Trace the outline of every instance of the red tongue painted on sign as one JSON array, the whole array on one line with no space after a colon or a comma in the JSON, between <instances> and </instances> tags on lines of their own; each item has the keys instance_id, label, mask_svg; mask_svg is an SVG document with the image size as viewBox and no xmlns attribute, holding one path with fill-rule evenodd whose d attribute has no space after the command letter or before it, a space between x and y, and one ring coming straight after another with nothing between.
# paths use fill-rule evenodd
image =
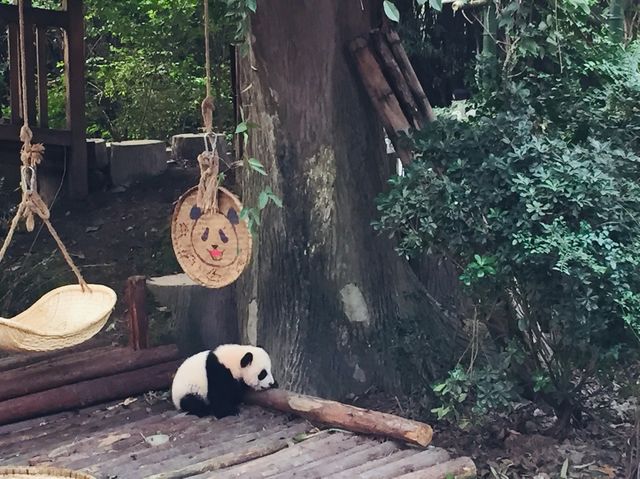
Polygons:
<instances>
[{"instance_id":1,"label":"red tongue painted on sign","mask_svg":"<svg viewBox=\"0 0 640 479\"><path fill-rule=\"evenodd\" d=\"M209 253L213 260L214 259L219 259L222 257L223 253L222 251L216 248L214 249L208 250Z\"/></svg>"}]
</instances>

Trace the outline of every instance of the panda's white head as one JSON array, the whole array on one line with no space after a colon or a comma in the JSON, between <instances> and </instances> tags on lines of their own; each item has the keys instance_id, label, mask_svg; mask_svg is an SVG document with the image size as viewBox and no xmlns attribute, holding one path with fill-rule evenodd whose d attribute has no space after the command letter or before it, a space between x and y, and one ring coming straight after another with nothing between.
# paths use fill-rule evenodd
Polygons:
<instances>
[{"instance_id":1,"label":"panda's white head","mask_svg":"<svg viewBox=\"0 0 640 479\"><path fill-rule=\"evenodd\" d=\"M246 385L255 390L261 390L279 387L272 374L271 365L271 360L267 352L263 348L254 346L234 344L225 344L217 347L214 352L221 364L228 368L233 376L237 380L242 380Z\"/></svg>"}]
</instances>

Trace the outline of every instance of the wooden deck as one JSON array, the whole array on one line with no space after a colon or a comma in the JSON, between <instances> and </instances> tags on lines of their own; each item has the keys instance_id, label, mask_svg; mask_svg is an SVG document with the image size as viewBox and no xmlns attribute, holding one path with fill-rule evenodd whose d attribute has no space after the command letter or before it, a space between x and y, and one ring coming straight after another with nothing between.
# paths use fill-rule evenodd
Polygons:
<instances>
[{"instance_id":1,"label":"wooden deck","mask_svg":"<svg viewBox=\"0 0 640 479\"><path fill-rule=\"evenodd\" d=\"M452 460L445 450L432 447L425 449L410 448L391 441L384 441L340 431L319 431L306 421L253 406L244 407L240 415L219 420L193 418L176 412L167 400L147 401L143 396L132 402L118 402L21 422L0 427L0 466L42 465L64 467L89 473L99 479L240 478L329 478L344 479L363 478L378 479L393 478L412 479L421 478L476 477L473 462L466 458Z\"/></svg>"}]
</instances>

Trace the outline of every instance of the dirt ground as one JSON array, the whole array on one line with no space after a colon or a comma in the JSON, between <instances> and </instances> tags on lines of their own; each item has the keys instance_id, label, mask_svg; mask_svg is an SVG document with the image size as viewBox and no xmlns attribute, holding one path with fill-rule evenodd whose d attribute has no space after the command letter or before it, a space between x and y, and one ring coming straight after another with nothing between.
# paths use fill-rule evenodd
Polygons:
<instances>
[{"instance_id":1,"label":"dirt ground","mask_svg":"<svg viewBox=\"0 0 640 479\"><path fill-rule=\"evenodd\" d=\"M620 380L615 379L603 386L588 406L588 415L584 427L571 433L567 439L559 440L543 433L553 422L553 413L540 405L528 403L519 405L511 415L490 418L481 428L463 431L448 424L434 424L434 445L451 449L457 455L468 455L475 459L481 478L625 478L633 468L631 455L637 463L638 430L634 429L640 373L639 368ZM109 190L93 193L85 202L56 201L52 210L53 222L88 282L110 285L120 297L110 325L98 335L97 341L103 343L124 343L126 339L124 288L127 277L134 275L150 276L175 273L179 270L170 242L170 219L174 203L185 190L197 183L197 168L174 165L164 174L124 189ZM0 271L0 315L11 316L26 308L45 292L57 286L75 281L46 230L33 233L19 232ZM407 409L401 400L377 393L355 400L358 404L407 416ZM635 389L630 391L623 383L636 381Z\"/></svg>"}]
</instances>

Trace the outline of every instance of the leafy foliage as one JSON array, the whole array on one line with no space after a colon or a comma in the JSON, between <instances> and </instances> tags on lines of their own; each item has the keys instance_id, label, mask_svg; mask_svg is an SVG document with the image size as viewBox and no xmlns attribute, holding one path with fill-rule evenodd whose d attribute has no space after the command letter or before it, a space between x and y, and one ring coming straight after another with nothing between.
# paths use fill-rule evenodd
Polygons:
<instances>
[{"instance_id":1,"label":"leafy foliage","mask_svg":"<svg viewBox=\"0 0 640 479\"><path fill-rule=\"evenodd\" d=\"M549 383L549 400L557 405L579 391L583 378L575 378L572 371L583 371L588 377L615 355L625 340L624 329L640 336L640 262L636 253L640 245L640 159L618 139L591 136L578 143L572 128L561 128L529 106L533 100L524 91L509 111L463 121L444 119L413 137L418 157L403 177L392 178L390 191L379 199L380 220L376 226L398 238L398 253L409 256L426 250L446 254L459 266L461 278L479 311L488 323L505 322L504 330L513 331L527 357L525 381L541 374ZM509 305L499 318L496 308L500 302Z\"/></svg>"}]
</instances>

